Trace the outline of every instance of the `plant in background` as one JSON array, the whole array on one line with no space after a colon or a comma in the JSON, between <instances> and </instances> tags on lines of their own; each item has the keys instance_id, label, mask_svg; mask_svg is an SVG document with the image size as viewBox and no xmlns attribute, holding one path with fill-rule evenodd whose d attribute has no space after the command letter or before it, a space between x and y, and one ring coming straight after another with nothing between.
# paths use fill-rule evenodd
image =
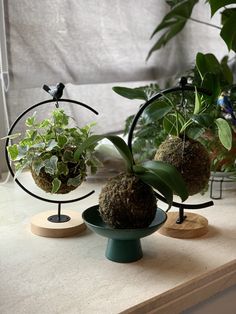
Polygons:
<instances>
[{"instance_id":1,"label":"plant in background","mask_svg":"<svg viewBox=\"0 0 236 314\"><path fill-rule=\"evenodd\" d=\"M119 174L109 180L102 190L99 197L99 211L103 221L113 228L145 228L151 223L155 216L157 207L156 202L157 202L153 188L158 190L166 199L170 209L173 199L173 192L181 197L182 201L187 200L188 194L183 179L179 172L172 166L160 161L151 161L135 164L130 150L124 140L117 136L92 135L76 150L75 155L76 159L79 159L84 151L105 137L113 143L123 158L126 163L126 171Z\"/></svg>"},{"instance_id":2,"label":"plant in background","mask_svg":"<svg viewBox=\"0 0 236 314\"><path fill-rule=\"evenodd\" d=\"M156 37L161 31L161 34L157 41L150 50L148 54L147 59L156 51L162 48L173 38L184 29L185 26L188 21L191 21L202 24L219 29L221 38L224 40L229 50L236 52L236 8L234 7L227 8L226 6L230 4L235 4L235 0L209 0L205 2L210 5L211 13L211 18L218 10L222 9L221 16L221 27L204 21L198 20L192 17L192 12L194 7L200 0L166 0L170 7L170 11L165 15L161 22L157 26L153 32L150 38Z\"/></svg>"},{"instance_id":3,"label":"plant in background","mask_svg":"<svg viewBox=\"0 0 236 314\"><path fill-rule=\"evenodd\" d=\"M61 109L56 109L51 113L51 117L40 121L36 120L36 112L26 120L25 124L27 128L23 137L19 142L7 147L10 158L14 163L16 170L15 177L17 178L24 169L30 169L33 177L38 186L47 192L56 193L67 193L80 185L86 177L87 171L87 167L91 167L92 171L96 171L97 159L93 156L94 146L90 146L90 148L81 154L80 159L75 159L74 154L76 149L89 137L92 125L87 125L82 128L74 127L69 127L69 121L70 117ZM11 139L16 138L19 134L9 136Z\"/></svg>"},{"instance_id":4,"label":"plant in background","mask_svg":"<svg viewBox=\"0 0 236 314\"><path fill-rule=\"evenodd\" d=\"M215 56L211 53L203 54L199 52L197 55L194 68L185 75L194 86L204 88L211 93L211 97L204 95L200 98L200 103L202 107L201 111L194 112L197 107L193 97L190 93L185 92L185 99L187 106L176 109L180 101L181 95L168 95L169 102L164 98L155 102L146 108L140 120L134 133L133 144L133 148L136 158L141 159L151 159L155 155L155 151L169 134L177 135L187 121L187 127L184 132L189 138L196 139L202 143L210 153L211 161L211 170L215 170L217 165L221 165L220 169L226 171L235 169L235 152L236 142L231 140L234 137L235 129L231 119L227 120L225 116L217 105L217 100L223 91L228 93L234 110L236 102L235 91L233 83L233 75L232 71L228 65L229 61L227 55L219 62ZM153 32L152 37L157 36L161 32L160 36L149 52L147 59L156 51L162 48L175 36L181 31L189 20L220 29L220 35L227 45L229 50L236 51L236 29L235 25L236 17L236 8L225 8L226 5L235 3L235 1L219 1L209 0L212 16L220 9L223 9L222 13L222 27L192 18L192 11L198 0L172 0L166 1L170 7L170 11L164 17L161 22ZM146 86L133 89L129 89L121 87L114 87L113 90L120 95L132 99L141 99L146 102L149 98L145 92L149 87ZM126 120L126 132L132 121L132 116ZM218 150L216 155L216 151L213 143L217 143ZM156 93L161 91L156 83ZM222 167L222 160L225 160ZM173 105L170 106L170 101Z\"/></svg>"}]
</instances>

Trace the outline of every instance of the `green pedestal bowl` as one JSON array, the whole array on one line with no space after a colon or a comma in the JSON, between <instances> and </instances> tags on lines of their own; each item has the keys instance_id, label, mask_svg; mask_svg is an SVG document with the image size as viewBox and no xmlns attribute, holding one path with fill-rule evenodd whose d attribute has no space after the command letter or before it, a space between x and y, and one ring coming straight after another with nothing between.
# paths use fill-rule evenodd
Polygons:
<instances>
[{"instance_id":1,"label":"green pedestal bowl","mask_svg":"<svg viewBox=\"0 0 236 314\"><path fill-rule=\"evenodd\" d=\"M85 210L82 215L84 221L88 228L100 235L108 238L108 241L105 255L109 260L121 263L127 263L136 261L142 258L143 254L140 239L149 235L159 229L166 220L167 216L165 212L157 207L156 215L154 219L150 225L146 228L134 229L117 229L109 227L102 219L98 210L99 206L95 205Z\"/></svg>"}]
</instances>

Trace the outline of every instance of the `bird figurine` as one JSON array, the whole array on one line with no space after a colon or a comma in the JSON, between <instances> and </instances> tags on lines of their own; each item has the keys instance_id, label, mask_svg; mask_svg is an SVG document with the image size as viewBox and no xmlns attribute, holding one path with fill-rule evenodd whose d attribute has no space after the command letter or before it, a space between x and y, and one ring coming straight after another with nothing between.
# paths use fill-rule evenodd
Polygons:
<instances>
[{"instance_id":1,"label":"bird figurine","mask_svg":"<svg viewBox=\"0 0 236 314\"><path fill-rule=\"evenodd\" d=\"M59 107L58 100L62 97L63 91L63 90L65 86L63 83L58 83L56 86L50 87L47 85L43 85L43 89L51 95L56 102L56 106L57 108Z\"/></svg>"},{"instance_id":2,"label":"bird figurine","mask_svg":"<svg viewBox=\"0 0 236 314\"><path fill-rule=\"evenodd\" d=\"M222 111L225 118L228 119L228 118L232 120L232 124L235 125L236 125L236 119L232 104L230 100L228 95L224 92L223 91L219 97L218 97L217 101L217 105L219 105Z\"/></svg>"}]
</instances>

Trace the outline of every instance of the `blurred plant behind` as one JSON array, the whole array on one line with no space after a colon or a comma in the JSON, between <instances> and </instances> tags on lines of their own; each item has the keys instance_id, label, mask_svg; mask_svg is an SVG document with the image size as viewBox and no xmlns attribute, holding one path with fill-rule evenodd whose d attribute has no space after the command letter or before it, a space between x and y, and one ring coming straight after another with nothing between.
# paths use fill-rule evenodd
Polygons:
<instances>
[{"instance_id":1,"label":"blurred plant behind","mask_svg":"<svg viewBox=\"0 0 236 314\"><path fill-rule=\"evenodd\" d=\"M229 97L233 110L235 110L236 102L236 90L233 77L232 62L235 58L229 60L229 56L225 56L222 60L218 61L214 54L210 53L204 54L199 52L196 57L194 67L182 75L187 78L188 82L192 84L197 88L201 87L207 90L211 93L211 97L204 95L200 95L196 92L185 92L183 101L181 93L173 93L162 97L155 101L145 109L137 124L134 134L132 147L135 158L140 161L152 159L159 145L170 135L180 135L181 128L188 137L199 140L208 150L211 156L213 171L235 171L235 152L236 148L235 133L235 126L232 117L225 115L221 107L216 104L219 97L223 92ZM221 36L225 42L229 50L236 51L236 8L227 8L226 5L235 3L235 1L208 1L205 5L210 5L212 17L220 8L222 10L221 15L221 26L212 25L203 21L198 21L191 17L193 8L198 1L174 0L176 1L166 1L170 7L170 11L163 18L161 22L153 32L152 37L161 34L156 43L149 52L147 59L157 50L162 48L175 36L183 29L187 21L190 20L210 26L218 28ZM158 93L161 89L157 81L156 83L136 88L114 87L113 90L120 95L129 99L139 99L144 103ZM131 116L126 119L124 135L128 133L134 116ZM167 82L166 88L169 87Z\"/></svg>"}]
</instances>

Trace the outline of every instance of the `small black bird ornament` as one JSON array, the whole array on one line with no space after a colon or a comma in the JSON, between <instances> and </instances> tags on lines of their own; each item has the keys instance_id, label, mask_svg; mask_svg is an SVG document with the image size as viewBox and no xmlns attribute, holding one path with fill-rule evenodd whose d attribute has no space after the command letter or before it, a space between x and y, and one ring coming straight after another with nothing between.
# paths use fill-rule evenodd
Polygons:
<instances>
[{"instance_id":1,"label":"small black bird ornament","mask_svg":"<svg viewBox=\"0 0 236 314\"><path fill-rule=\"evenodd\" d=\"M50 87L47 85L43 85L43 89L51 95L56 102L56 107L58 108L59 106L58 101L62 96L64 87L65 87L63 83L59 83L55 86Z\"/></svg>"}]
</instances>

